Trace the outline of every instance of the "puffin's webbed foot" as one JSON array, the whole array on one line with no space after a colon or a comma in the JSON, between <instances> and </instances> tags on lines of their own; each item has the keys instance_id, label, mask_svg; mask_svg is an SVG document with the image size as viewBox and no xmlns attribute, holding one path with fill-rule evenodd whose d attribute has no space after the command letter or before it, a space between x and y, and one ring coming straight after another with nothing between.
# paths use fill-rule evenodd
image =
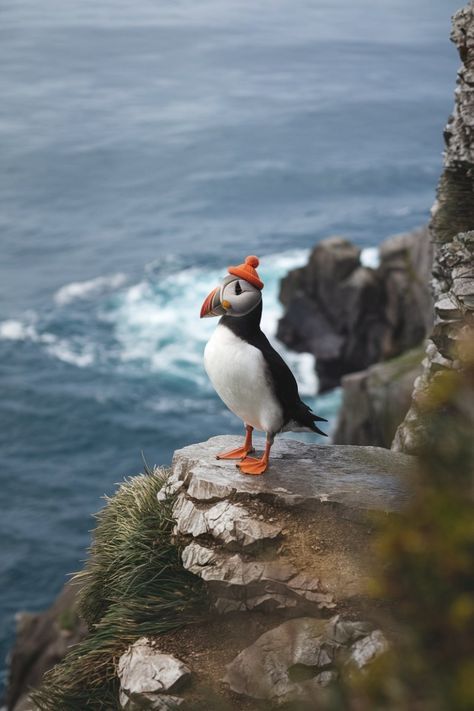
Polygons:
<instances>
[{"instance_id":1,"label":"puffin's webbed foot","mask_svg":"<svg viewBox=\"0 0 474 711\"><path fill-rule=\"evenodd\" d=\"M261 475L267 470L268 466L268 458L264 457L258 459L251 457L247 457L239 463L235 465L240 469L241 473L248 475Z\"/></svg>"},{"instance_id":2,"label":"puffin's webbed foot","mask_svg":"<svg viewBox=\"0 0 474 711\"><path fill-rule=\"evenodd\" d=\"M269 462L270 450L273 443L274 435L267 433L264 455L259 459L251 457L247 457L236 465L244 475L261 475L267 470Z\"/></svg>"},{"instance_id":3,"label":"puffin's webbed foot","mask_svg":"<svg viewBox=\"0 0 474 711\"><path fill-rule=\"evenodd\" d=\"M249 425L245 426L246 431L246 435L245 440L243 446L227 452L220 453L216 455L216 459L244 459L250 453L255 451L252 442L252 437L253 427Z\"/></svg>"},{"instance_id":4,"label":"puffin's webbed foot","mask_svg":"<svg viewBox=\"0 0 474 711\"><path fill-rule=\"evenodd\" d=\"M216 459L220 460L221 459L244 459L250 453L254 452L256 450L252 447L249 449L243 445L242 447L231 450L227 452L220 453L216 455Z\"/></svg>"}]
</instances>

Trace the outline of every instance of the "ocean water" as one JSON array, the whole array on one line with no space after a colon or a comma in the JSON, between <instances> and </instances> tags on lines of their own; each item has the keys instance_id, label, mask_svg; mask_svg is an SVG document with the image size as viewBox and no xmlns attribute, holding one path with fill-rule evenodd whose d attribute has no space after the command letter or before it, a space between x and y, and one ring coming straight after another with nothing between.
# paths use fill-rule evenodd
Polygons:
<instances>
[{"instance_id":1,"label":"ocean water","mask_svg":"<svg viewBox=\"0 0 474 711\"><path fill-rule=\"evenodd\" d=\"M123 477L141 471L141 452L149 463L169 463L173 449L215 434L240 432L240 425L215 396L202 368L202 349L215 323L198 319L200 304L230 263L240 263L248 252L260 255L265 307L264 328L273 338L279 313L278 280L291 268L303 263L311 246L328 234L341 233L356 241L370 260L378 243L387 236L426 223L441 165L442 129L451 107L458 58L448 39L451 15L459 4L450 0L262 0L150 1L101 0L4 0L0 9L0 469L2 498L0 572L0 654L3 659L12 640L16 610L45 608L84 557L94 512ZM311 356L285 353L308 401L333 424L339 401L338 391L319 398Z\"/></svg>"}]
</instances>

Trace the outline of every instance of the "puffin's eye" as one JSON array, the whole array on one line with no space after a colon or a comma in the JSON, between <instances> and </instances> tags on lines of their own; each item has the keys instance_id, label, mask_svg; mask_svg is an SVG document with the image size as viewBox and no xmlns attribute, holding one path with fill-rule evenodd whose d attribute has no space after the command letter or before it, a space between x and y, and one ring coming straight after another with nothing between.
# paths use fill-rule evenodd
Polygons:
<instances>
[{"instance_id":1,"label":"puffin's eye","mask_svg":"<svg viewBox=\"0 0 474 711\"><path fill-rule=\"evenodd\" d=\"M236 295L240 295L242 293L242 289L239 281L236 281L235 286L235 293Z\"/></svg>"}]
</instances>

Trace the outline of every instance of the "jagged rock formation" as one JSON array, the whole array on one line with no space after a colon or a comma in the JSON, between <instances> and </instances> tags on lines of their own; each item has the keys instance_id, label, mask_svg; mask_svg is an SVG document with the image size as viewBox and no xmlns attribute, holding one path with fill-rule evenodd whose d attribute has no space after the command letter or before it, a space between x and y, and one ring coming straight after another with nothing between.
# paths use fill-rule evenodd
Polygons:
<instances>
[{"instance_id":1,"label":"jagged rock formation","mask_svg":"<svg viewBox=\"0 0 474 711\"><path fill-rule=\"evenodd\" d=\"M280 298L286 309L278 329L278 337L292 349L313 353L317 360L316 366L321 392L338 385L342 376L365 369L372 364L395 357L401 353L420 344L431 326L431 299L428 285L432 259L432 249L426 228L393 237L385 241L380 248L380 265L376 270L360 265L360 250L342 237L332 237L322 241L315 247L306 266L292 271L282 280Z\"/></svg>"},{"instance_id":2,"label":"jagged rock formation","mask_svg":"<svg viewBox=\"0 0 474 711\"><path fill-rule=\"evenodd\" d=\"M430 231L434 245L433 287L435 299L435 322L433 332L426 349L422 375L416 380L411 407L404 421L398 430L393 445L395 449L416 453L422 446L425 440L425 433L420 417L420 410L426 391L440 369L454 369L460 366L457 344L460 340L472 338L474 318L474 232L474 123L474 4L471 0L466 7L454 15L451 39L457 45L462 63L458 76L454 110L445 130L446 151L444 157L444 170L438 189L437 200L432 210Z\"/></svg>"},{"instance_id":3,"label":"jagged rock formation","mask_svg":"<svg viewBox=\"0 0 474 711\"><path fill-rule=\"evenodd\" d=\"M368 596L367 583L370 573L370 546L374 528L368 513L391 517L403 509L409 497L409 485L414 463L413 457L378 448L311 445L281 438L275 443L270 468L263 477L243 476L233 462L215 459L217 452L235 447L241 438L221 436L176 451L169 479L153 492L157 510L166 505L173 512L174 526L169 531L180 552L183 567L205 583L194 623L154 636L149 630L120 655L115 664L120 687L119 700L122 709L223 708L258 708L258 698L280 704L293 696L301 700L308 691L319 691L348 665L363 666L385 649L387 644L372 613L382 603ZM248 663L259 650L266 650L257 666ZM278 651L278 640L293 638L293 644ZM17 668L16 695L23 693ZM129 602L133 609L133 591Z\"/></svg>"},{"instance_id":4,"label":"jagged rock formation","mask_svg":"<svg viewBox=\"0 0 474 711\"><path fill-rule=\"evenodd\" d=\"M201 444L191 445L175 453L170 486L182 485L174 509L175 533L184 546L182 557L184 567L204 580L214 607L220 613L254 610L320 614L321 610L335 609L339 603L347 606L365 595L367 563L364 556L370 534L364 515L370 510L389 512L399 510L407 497L402 475L410 470L411 462L406 458L393 459L395 455L377 448L327 447L280 439L273 448L271 468L266 475L258 478L238 476L232 463L214 459L217 452L238 446L236 437L219 436Z\"/></svg>"},{"instance_id":5,"label":"jagged rock formation","mask_svg":"<svg viewBox=\"0 0 474 711\"><path fill-rule=\"evenodd\" d=\"M390 448L398 426L403 420L410 406L414 382L422 370L423 348L417 348L409 351L391 360L374 365L364 371L344 376L342 380L343 399L332 441L336 444L375 445Z\"/></svg>"},{"instance_id":6,"label":"jagged rock formation","mask_svg":"<svg viewBox=\"0 0 474 711\"><path fill-rule=\"evenodd\" d=\"M16 643L10 659L7 707L16 711L30 708L29 702L24 694L27 690L38 686L45 672L51 668L64 657L69 648L85 637L87 631L86 626L79 618L76 609L77 586L67 584L50 609L41 613L34 614L22 612L17 615L17 632Z\"/></svg>"},{"instance_id":7,"label":"jagged rock formation","mask_svg":"<svg viewBox=\"0 0 474 711\"><path fill-rule=\"evenodd\" d=\"M320 688L326 686L337 677L338 669L355 664L360 670L388 648L388 644L381 630L372 630L367 623L344 621L337 615L328 621L311 618L299 618L288 621L264 634L253 644L241 652L228 666L223 680L235 692L252 698L268 700L278 703L301 701L313 704Z\"/></svg>"}]
</instances>

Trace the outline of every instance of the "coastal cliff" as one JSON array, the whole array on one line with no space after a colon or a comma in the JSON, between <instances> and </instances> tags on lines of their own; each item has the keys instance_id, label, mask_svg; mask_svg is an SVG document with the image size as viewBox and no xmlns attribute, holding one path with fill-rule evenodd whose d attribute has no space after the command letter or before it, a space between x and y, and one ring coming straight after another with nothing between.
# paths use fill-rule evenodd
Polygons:
<instances>
[{"instance_id":1,"label":"coastal cliff","mask_svg":"<svg viewBox=\"0 0 474 711\"><path fill-rule=\"evenodd\" d=\"M462 64L458 74L454 111L445 129L444 168L428 228L387 240L380 248L380 266L373 271L360 264L360 250L341 238L324 240L314 249L307 266L290 273L282 283L281 298L286 310L279 328L279 337L290 347L315 354L321 391L342 383L343 401L333 439L338 444L372 444L412 453L423 448L426 434L420 413L428 391L440 372L460 369L463 360L462 351L472 339L474 316L474 95L474 5L472 1L453 16L452 41L457 45Z\"/></svg>"},{"instance_id":2,"label":"coastal cliff","mask_svg":"<svg viewBox=\"0 0 474 711\"><path fill-rule=\"evenodd\" d=\"M437 199L432 209L432 218L429 229L434 248L433 278L432 282L435 302L435 316L434 327L425 350L422 373L416 381L410 410L397 432L394 442L395 449L411 452L420 451L427 435L420 414L427 392L442 370L458 370L461 365L463 344L472 340L474 325L474 204L474 56L474 2L469 2L467 6L454 15L451 39L457 46L462 64L458 74L454 111L445 129L446 150L444 156L444 170L439 183Z\"/></svg>"},{"instance_id":3,"label":"coastal cliff","mask_svg":"<svg viewBox=\"0 0 474 711\"><path fill-rule=\"evenodd\" d=\"M279 439L275 445L270 470L262 477L242 477L231 462L216 461L216 452L237 445L236 437L222 436L176 451L170 473L159 469L126 482L99 517L99 526L86 568L79 576L80 589L72 606L88 628L88 635L68 655L69 662L46 675L44 687L30 701L24 693L40 679L27 675L34 645L40 659L39 639L20 635L12 659L9 709L76 709L87 700L87 708L171 708L183 704L190 708L258 708L259 699L278 704L291 700L310 700L351 667L362 668L388 649L390 630L380 630L385 604L369 595L370 549L375 524L372 516L392 517L406 508L415 462L411 457L372 447L329 447ZM39 621L43 628L57 624L59 603ZM281 647L284 638L300 640L293 650ZM51 631L43 638L47 649L51 649ZM300 679L298 667L309 667ZM82 627L72 641L84 636Z\"/></svg>"},{"instance_id":4,"label":"coastal cliff","mask_svg":"<svg viewBox=\"0 0 474 711\"><path fill-rule=\"evenodd\" d=\"M20 635L10 671L17 684L8 711L107 711L180 708L194 711L285 709L343 711L365 708L467 711L474 700L471 678L472 620L467 594L472 578L469 553L472 546L472 503L467 495L474 459L472 434L473 358L469 375L449 379L435 392L425 416L435 443L423 451L421 459L376 447L309 445L279 438L269 470L261 478L240 475L233 463L215 459L216 452L237 445L237 438L223 435L176 451L171 470L155 469L125 481L99 514L87 565L74 581L79 585L72 608L86 629L84 638L68 650L65 658L46 673L35 691L28 688L28 657L22 648L29 643L29 659L41 657L40 639L28 640ZM37 627L58 626L52 610L38 619Z\"/></svg>"}]
</instances>

